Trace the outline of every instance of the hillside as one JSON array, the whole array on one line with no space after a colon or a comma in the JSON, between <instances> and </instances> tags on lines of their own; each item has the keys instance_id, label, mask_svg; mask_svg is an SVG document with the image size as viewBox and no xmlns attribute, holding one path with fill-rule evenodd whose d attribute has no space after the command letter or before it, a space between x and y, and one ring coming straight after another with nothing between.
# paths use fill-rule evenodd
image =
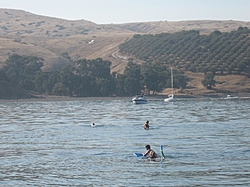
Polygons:
<instances>
[{"instance_id":1,"label":"hillside","mask_svg":"<svg viewBox=\"0 0 250 187\"><path fill-rule=\"evenodd\" d=\"M175 67L184 71L201 72L205 73L210 72L218 73L222 74L226 73L231 74L239 74L244 73L248 76L250 76L249 66L250 68L250 56L249 58L250 50L250 30L246 27L239 27L237 31L234 31L223 33L219 31L215 31L208 35L202 35L197 31L185 31L177 32L172 34L166 33L155 35L148 34L142 35L136 35L128 41L120 45L120 52L133 56L143 61L164 62L166 65Z\"/></svg>"},{"instance_id":2,"label":"hillside","mask_svg":"<svg viewBox=\"0 0 250 187\"><path fill-rule=\"evenodd\" d=\"M141 62L141 60L129 55L122 55L119 51L119 45L130 39L136 34L148 34L173 33L185 30L199 30L201 34L207 35L216 30L223 32L228 32L236 30L240 27L246 27L250 28L250 22L235 21L231 20L227 21L220 21L206 20L169 22L169 21L150 22L140 23L112 24L105 24L101 25L85 20L78 20L74 21L44 16L36 15L22 10L0 9L0 40L1 44L0 57L0 69L4 64L5 60L11 55L15 53L20 55L37 56L45 59L43 70L48 71L59 69L66 64L71 63L76 60L85 58L90 59L102 58L111 62L111 71L122 72L126 66L130 56L137 62ZM203 90L199 85L193 87L193 82L197 79L192 77L190 84L190 92L197 94L199 93L191 89ZM242 84L238 83L230 90L236 92ZM204 74L201 74L198 79L204 78ZM239 81L250 81L243 78ZM225 79L225 85L229 85L230 82L227 83ZM229 76L227 79L231 79Z\"/></svg>"},{"instance_id":3,"label":"hillside","mask_svg":"<svg viewBox=\"0 0 250 187\"><path fill-rule=\"evenodd\" d=\"M186 21L172 22L164 21L139 23L111 24L99 25L86 20L79 20L73 21L38 15L33 14L22 10L0 9L0 14L1 18L0 23L0 38L1 42L0 61L2 66L4 61L13 53L17 53L21 55L34 55L45 59L45 63L44 70L50 71L50 70L61 67L67 63L70 63L69 59L62 56L62 53L67 53L72 60L76 60L82 58L92 59L100 57L104 59L112 62L112 71L122 71L126 64L126 60L114 54L119 49L118 46L122 43L130 38L137 33L148 33L177 32L181 30L197 30L197 29L203 33L209 33L215 30L219 30L223 32L228 32L236 29L241 26L245 27L250 26L250 22L230 21Z\"/></svg>"},{"instance_id":4,"label":"hillside","mask_svg":"<svg viewBox=\"0 0 250 187\"><path fill-rule=\"evenodd\" d=\"M217 30L223 32L229 32L235 30L236 30L240 27L250 27L250 22L235 21L231 20L226 21L200 20L196 20L192 21L180 21L176 22L170 21L148 22L142 23L133 23L117 24L116 27L127 30L139 33L150 34L168 33L172 33L179 32L185 30L199 30L201 34L209 34L214 31Z\"/></svg>"},{"instance_id":5,"label":"hillside","mask_svg":"<svg viewBox=\"0 0 250 187\"><path fill-rule=\"evenodd\" d=\"M178 90L176 90L178 95L195 95L193 96L202 95L212 95L214 94L219 95L224 98L227 94L231 94L240 95L243 93L250 93L250 80L248 77L240 75L219 75L215 76L216 85L213 90L209 90L205 88L204 87L201 82L204 78L204 74L202 73L198 73L186 72L185 75L189 77L191 79L187 87L182 93ZM163 92L166 94L170 94L172 90L168 89L167 89Z\"/></svg>"},{"instance_id":6,"label":"hillside","mask_svg":"<svg viewBox=\"0 0 250 187\"><path fill-rule=\"evenodd\" d=\"M134 33L127 31L108 25L100 25L84 20L72 21L37 15L27 12L19 10L0 9L0 14L1 18L0 23L0 36L1 46L0 57L1 67L3 63L11 54L16 53L20 55L32 55L44 58L45 60L44 70L48 71L60 68L71 61L67 58L63 57L62 54L66 52L72 60L82 59L83 58L92 59L100 57L106 59L112 60L115 66L120 63L110 56L118 49L118 45L133 35Z\"/></svg>"}]
</instances>

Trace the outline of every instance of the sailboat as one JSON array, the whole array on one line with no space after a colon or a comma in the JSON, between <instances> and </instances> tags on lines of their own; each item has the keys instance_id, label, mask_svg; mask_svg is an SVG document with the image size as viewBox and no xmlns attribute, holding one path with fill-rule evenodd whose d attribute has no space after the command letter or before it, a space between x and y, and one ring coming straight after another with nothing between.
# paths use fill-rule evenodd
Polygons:
<instances>
[{"instance_id":1,"label":"sailboat","mask_svg":"<svg viewBox=\"0 0 250 187\"><path fill-rule=\"evenodd\" d=\"M169 95L167 99L166 97L164 100L164 102L175 102L177 100L174 94L173 81L173 77L172 66L171 69L171 82L172 90L172 94Z\"/></svg>"}]
</instances>

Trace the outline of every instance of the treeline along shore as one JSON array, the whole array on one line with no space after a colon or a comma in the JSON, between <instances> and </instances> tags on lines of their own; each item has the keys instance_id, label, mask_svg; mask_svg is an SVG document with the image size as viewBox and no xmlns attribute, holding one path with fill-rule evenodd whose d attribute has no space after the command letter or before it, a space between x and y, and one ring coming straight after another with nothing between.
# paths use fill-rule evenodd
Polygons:
<instances>
[{"instance_id":1,"label":"treeline along shore","mask_svg":"<svg viewBox=\"0 0 250 187\"><path fill-rule=\"evenodd\" d=\"M187 91L190 87L191 77L186 75L188 71L194 74L202 73L202 78L200 81L204 89L213 91L213 93L239 92L250 93L249 81L250 73L250 30L246 27L239 27L238 30L227 33L223 33L219 31L215 31L208 35L200 35L198 31L184 31L171 34L167 33L157 34L154 35L150 34L143 35L137 34L131 39L119 45L120 52L124 55L133 56L137 59L140 59L142 63L138 63L133 58L129 58L123 73L111 72L111 62L100 58L90 60L86 59L71 60L71 63L66 65L60 69L48 72L42 70L44 59L39 57L14 54L7 59L0 71L0 81L1 87L0 98L12 98L13 92L20 93L14 97L31 97L35 95L61 96L76 97L129 97L134 95L143 93L147 95L160 95L165 93L166 89L171 88L170 75L170 67L173 67L174 75L174 86L180 95L188 95ZM219 82L215 78L219 76L231 76L235 75L245 77L245 82L241 82L237 87L230 90L215 89L224 81ZM22 92L16 90L22 88ZM6 89L12 87L16 89Z\"/></svg>"}]
</instances>

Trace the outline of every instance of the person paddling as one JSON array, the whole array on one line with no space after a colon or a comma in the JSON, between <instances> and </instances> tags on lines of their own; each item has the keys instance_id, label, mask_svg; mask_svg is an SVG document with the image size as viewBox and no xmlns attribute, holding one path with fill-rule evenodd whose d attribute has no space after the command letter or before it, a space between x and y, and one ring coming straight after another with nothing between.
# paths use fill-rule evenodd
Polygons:
<instances>
[{"instance_id":1,"label":"person paddling","mask_svg":"<svg viewBox=\"0 0 250 187\"><path fill-rule=\"evenodd\" d=\"M150 145L146 145L145 148L146 148L146 152L141 154L143 154L143 156L147 156L147 154L149 158L152 159L157 158L157 153L156 155L155 151L150 148Z\"/></svg>"}]
</instances>

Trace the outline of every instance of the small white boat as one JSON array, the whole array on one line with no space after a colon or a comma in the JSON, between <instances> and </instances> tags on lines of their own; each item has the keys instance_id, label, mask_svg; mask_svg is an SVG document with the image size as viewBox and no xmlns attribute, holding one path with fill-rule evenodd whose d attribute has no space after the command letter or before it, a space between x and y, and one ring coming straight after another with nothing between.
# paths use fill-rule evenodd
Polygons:
<instances>
[{"instance_id":1,"label":"small white boat","mask_svg":"<svg viewBox=\"0 0 250 187\"><path fill-rule=\"evenodd\" d=\"M145 95L136 95L132 100L133 103L136 104L147 104L148 103L145 97L143 96Z\"/></svg>"},{"instance_id":2,"label":"small white boat","mask_svg":"<svg viewBox=\"0 0 250 187\"><path fill-rule=\"evenodd\" d=\"M177 99L175 95L174 96L174 91L173 84L174 84L173 80L173 76L172 67L171 68L171 82L172 90L172 94L170 94L166 99L165 97L164 102L175 102Z\"/></svg>"},{"instance_id":3,"label":"small white boat","mask_svg":"<svg viewBox=\"0 0 250 187\"><path fill-rule=\"evenodd\" d=\"M167 97L169 98L165 98L164 101L167 102L175 102L177 100L174 94L172 94Z\"/></svg>"},{"instance_id":4,"label":"small white boat","mask_svg":"<svg viewBox=\"0 0 250 187\"><path fill-rule=\"evenodd\" d=\"M238 96L228 95L227 95L226 99L238 99Z\"/></svg>"}]
</instances>

